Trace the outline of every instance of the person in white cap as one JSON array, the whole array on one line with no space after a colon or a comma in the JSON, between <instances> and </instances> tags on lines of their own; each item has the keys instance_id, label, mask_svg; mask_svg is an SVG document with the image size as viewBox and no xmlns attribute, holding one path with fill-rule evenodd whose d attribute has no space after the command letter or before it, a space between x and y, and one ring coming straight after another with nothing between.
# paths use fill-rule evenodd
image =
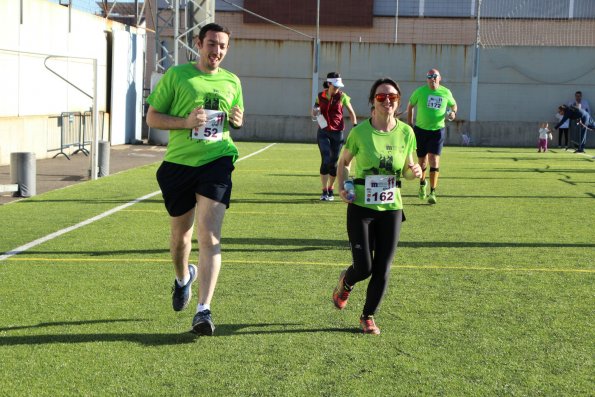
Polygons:
<instances>
[{"instance_id":1,"label":"person in white cap","mask_svg":"<svg viewBox=\"0 0 595 397\"><path fill-rule=\"evenodd\" d=\"M351 98L341 90L344 86L340 73L332 72L327 74L327 79L323 84L324 90L318 94L312 112L313 117L320 115L319 120L319 126L317 134L317 140L321 156L320 174L322 186L322 194L320 198L321 201L334 201L334 196L333 187L337 173L337 163L344 141L343 132L345 128L343 113L345 107L349 113L353 126L357 126L357 117L351 103Z\"/></svg>"}]
</instances>

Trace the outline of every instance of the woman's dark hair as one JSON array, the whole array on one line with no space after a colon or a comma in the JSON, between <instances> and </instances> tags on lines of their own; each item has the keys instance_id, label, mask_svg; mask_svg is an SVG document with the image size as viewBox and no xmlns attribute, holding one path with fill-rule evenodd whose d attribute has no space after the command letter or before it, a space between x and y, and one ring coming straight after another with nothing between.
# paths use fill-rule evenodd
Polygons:
<instances>
[{"instance_id":1,"label":"woman's dark hair","mask_svg":"<svg viewBox=\"0 0 595 397\"><path fill-rule=\"evenodd\" d=\"M327 79L330 78L341 78L341 76L339 73L335 72L331 72L327 74ZM323 84L323 86L325 89L329 87L329 83L326 81L324 81Z\"/></svg>"},{"instance_id":2,"label":"woman's dark hair","mask_svg":"<svg viewBox=\"0 0 595 397\"><path fill-rule=\"evenodd\" d=\"M399 95L399 99L401 96L401 91L399 86L397 82L390 78L385 77L377 80L374 82L371 88L369 96L369 102L372 106L374 104L375 94L376 90L379 86L384 84L388 84L394 87L397 91ZM399 101L399 105L400 104L400 100Z\"/></svg>"},{"instance_id":3,"label":"woman's dark hair","mask_svg":"<svg viewBox=\"0 0 595 397\"><path fill-rule=\"evenodd\" d=\"M390 78L385 77L375 81L372 86L370 91L369 98L369 102L373 108L374 103L376 90L380 85L387 84L393 86L397 91L399 96L397 110L395 113L395 117L399 116L403 113L398 111L400 107L401 103L400 99L401 97L401 91L399 86L397 82Z\"/></svg>"}]
</instances>

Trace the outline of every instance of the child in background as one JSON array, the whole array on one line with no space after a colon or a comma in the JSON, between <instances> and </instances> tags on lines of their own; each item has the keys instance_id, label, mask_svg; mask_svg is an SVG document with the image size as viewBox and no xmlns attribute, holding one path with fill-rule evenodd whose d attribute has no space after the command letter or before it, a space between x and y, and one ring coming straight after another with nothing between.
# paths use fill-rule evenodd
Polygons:
<instances>
[{"instance_id":1,"label":"child in background","mask_svg":"<svg viewBox=\"0 0 595 397\"><path fill-rule=\"evenodd\" d=\"M542 152L542 148L544 153L547 151L547 143L548 139L551 139L551 133L549 128L549 124L546 122L540 124L539 133L539 139L538 152Z\"/></svg>"}]
</instances>

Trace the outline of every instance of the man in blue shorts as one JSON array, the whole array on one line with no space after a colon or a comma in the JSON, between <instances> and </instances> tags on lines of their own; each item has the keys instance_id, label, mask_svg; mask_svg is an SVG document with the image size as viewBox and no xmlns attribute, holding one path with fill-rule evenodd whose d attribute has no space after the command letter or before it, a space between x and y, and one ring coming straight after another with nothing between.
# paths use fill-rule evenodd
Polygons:
<instances>
[{"instance_id":1,"label":"man in blue shorts","mask_svg":"<svg viewBox=\"0 0 595 397\"><path fill-rule=\"evenodd\" d=\"M429 204L437 204L436 191L438 181L440 157L445 138L445 117L450 121L455 120L457 109L457 104L450 90L440 85L441 77L440 72L435 68L429 70L426 76L427 84L415 90L410 97L407 107L407 121L409 125L413 126L416 138L418 162L422 169L422 175L420 179L419 198L423 201L427 198ZM427 192L426 170L428 163L430 167L430 192L428 196ZM415 124L413 124L414 114L414 108L417 108Z\"/></svg>"},{"instance_id":2,"label":"man in blue shorts","mask_svg":"<svg viewBox=\"0 0 595 397\"><path fill-rule=\"evenodd\" d=\"M170 130L168 146L163 162L157 172L157 179L162 191L165 206L170 216L170 250L176 276L173 289L173 309L179 312L188 306L192 293L191 287L195 279L199 278L199 301L192 325L192 331L200 335L213 335L215 327L211 317L210 306L221 266L221 248L220 244L222 224L225 212L229 205L232 186L231 176L238 153L230 135L230 128L240 128L243 122L243 98L240 80L237 76L219 66L228 51L230 31L226 28L211 22L201 29L196 43L200 57L198 61L172 67L167 71L148 98L147 124L153 128ZM199 250L198 267L189 263L195 220Z\"/></svg>"}]
</instances>

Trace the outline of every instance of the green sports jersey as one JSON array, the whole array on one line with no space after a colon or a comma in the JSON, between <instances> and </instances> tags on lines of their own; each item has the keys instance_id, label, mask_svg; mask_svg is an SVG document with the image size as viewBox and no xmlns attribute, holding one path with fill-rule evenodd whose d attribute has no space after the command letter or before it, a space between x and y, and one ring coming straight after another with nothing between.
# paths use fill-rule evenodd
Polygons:
<instances>
[{"instance_id":1,"label":"green sports jersey","mask_svg":"<svg viewBox=\"0 0 595 397\"><path fill-rule=\"evenodd\" d=\"M147 99L148 103L159 112L178 117L186 117L196 107L202 106L206 109L222 111L225 115L221 123L221 130L216 140L198 139L193 139L192 130L170 130L167 150L163 160L170 162L190 166L200 166L225 156L231 156L235 162L238 156L238 151L230 135L229 121L227 116L232 108L237 105L243 110L243 98L240 80L236 75L220 67L217 73L211 74L204 73L197 69L195 62L169 68Z\"/></svg>"},{"instance_id":2,"label":"green sports jersey","mask_svg":"<svg viewBox=\"0 0 595 397\"><path fill-rule=\"evenodd\" d=\"M457 104L450 90L443 86L439 86L437 90L432 90L429 86L425 85L415 90L408 101L413 106L417 105L416 120L414 125L426 130L438 130L445 127L445 119L447 107L451 107Z\"/></svg>"},{"instance_id":3,"label":"green sports jersey","mask_svg":"<svg viewBox=\"0 0 595 397\"><path fill-rule=\"evenodd\" d=\"M374 129L369 119L351 130L344 147L355 157L355 167L351 171L356 181L365 181L366 177L374 175L382 175L393 176L398 182L402 174L402 168L408 156L416 150L416 140L412 128L407 124L398 120L396 126L389 132L382 132ZM356 197L354 204L380 211L389 210L397 210L403 208L400 191L397 187L393 203L383 204L369 204L373 199L374 192L366 191L366 184L356 183L355 188Z\"/></svg>"}]
</instances>

